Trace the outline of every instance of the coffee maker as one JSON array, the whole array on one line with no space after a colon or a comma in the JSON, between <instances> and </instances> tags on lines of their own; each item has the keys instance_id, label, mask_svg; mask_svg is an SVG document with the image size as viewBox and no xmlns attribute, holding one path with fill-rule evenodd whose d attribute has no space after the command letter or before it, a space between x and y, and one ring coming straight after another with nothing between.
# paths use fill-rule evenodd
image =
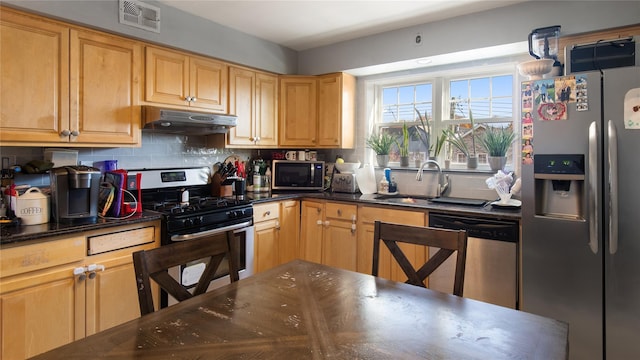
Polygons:
<instances>
[{"instance_id":1,"label":"coffee maker","mask_svg":"<svg viewBox=\"0 0 640 360\"><path fill-rule=\"evenodd\" d=\"M97 221L99 190L101 174L99 169L87 166L67 166L50 169L50 180L52 204L52 216L54 221L64 223L92 223Z\"/></svg>"}]
</instances>

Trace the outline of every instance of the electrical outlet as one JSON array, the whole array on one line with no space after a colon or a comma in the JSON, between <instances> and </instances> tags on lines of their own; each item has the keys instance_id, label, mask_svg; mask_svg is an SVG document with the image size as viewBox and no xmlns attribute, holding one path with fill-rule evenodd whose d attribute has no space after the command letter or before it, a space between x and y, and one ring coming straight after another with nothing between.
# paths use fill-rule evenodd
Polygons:
<instances>
[{"instance_id":1,"label":"electrical outlet","mask_svg":"<svg viewBox=\"0 0 640 360\"><path fill-rule=\"evenodd\" d=\"M414 46L421 46L423 41L422 34L423 33L419 32L415 34L414 41Z\"/></svg>"}]
</instances>

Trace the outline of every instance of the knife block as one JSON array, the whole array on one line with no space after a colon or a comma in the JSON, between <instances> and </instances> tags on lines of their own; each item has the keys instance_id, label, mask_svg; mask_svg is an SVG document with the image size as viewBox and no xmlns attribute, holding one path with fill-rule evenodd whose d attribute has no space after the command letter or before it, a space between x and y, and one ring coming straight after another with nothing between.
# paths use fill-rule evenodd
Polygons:
<instances>
[{"instance_id":1,"label":"knife block","mask_svg":"<svg viewBox=\"0 0 640 360\"><path fill-rule=\"evenodd\" d=\"M214 197L224 197L233 196L233 184L224 184L227 179L223 179L221 175L217 173L213 175L211 183L211 195Z\"/></svg>"}]
</instances>

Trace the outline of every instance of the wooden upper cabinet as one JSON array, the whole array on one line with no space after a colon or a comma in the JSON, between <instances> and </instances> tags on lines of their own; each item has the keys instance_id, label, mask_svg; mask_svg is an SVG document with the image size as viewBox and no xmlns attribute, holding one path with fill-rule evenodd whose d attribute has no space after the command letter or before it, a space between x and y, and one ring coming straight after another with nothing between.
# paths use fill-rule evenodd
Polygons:
<instances>
[{"instance_id":1,"label":"wooden upper cabinet","mask_svg":"<svg viewBox=\"0 0 640 360\"><path fill-rule=\"evenodd\" d=\"M0 13L0 33L2 48L0 52L0 140L3 144L9 141L44 142L68 142L68 137L61 137L60 133L69 127L69 28L56 23L16 13L3 7Z\"/></svg>"},{"instance_id":2,"label":"wooden upper cabinet","mask_svg":"<svg viewBox=\"0 0 640 360\"><path fill-rule=\"evenodd\" d=\"M280 79L280 110L279 114L280 118L279 124L280 140L280 146L299 147L318 147L317 130L317 78L312 76L282 76Z\"/></svg>"},{"instance_id":3,"label":"wooden upper cabinet","mask_svg":"<svg viewBox=\"0 0 640 360\"><path fill-rule=\"evenodd\" d=\"M170 50L148 46L146 50L145 85L145 101L167 105L173 105L181 107L186 107L223 113L227 113L227 91L228 67L225 63L215 60Z\"/></svg>"},{"instance_id":4,"label":"wooden upper cabinet","mask_svg":"<svg viewBox=\"0 0 640 360\"><path fill-rule=\"evenodd\" d=\"M351 75L340 73L334 73L320 76L282 76L280 82L281 99L280 108L280 146L323 148L353 148L355 144L355 78Z\"/></svg>"},{"instance_id":5,"label":"wooden upper cabinet","mask_svg":"<svg viewBox=\"0 0 640 360\"><path fill-rule=\"evenodd\" d=\"M139 103L141 89L142 65L141 45L137 42L88 31L71 30L70 102L72 105L70 111L70 129L77 129L79 134L70 138L74 142L114 144L136 144L140 142L140 129L141 115Z\"/></svg>"},{"instance_id":6,"label":"wooden upper cabinet","mask_svg":"<svg viewBox=\"0 0 640 360\"><path fill-rule=\"evenodd\" d=\"M230 130L227 139L227 145L240 148L257 147L277 147L277 112L278 90L278 76L249 69L230 66L229 71L229 113L238 116L238 125Z\"/></svg>"},{"instance_id":7,"label":"wooden upper cabinet","mask_svg":"<svg viewBox=\"0 0 640 360\"><path fill-rule=\"evenodd\" d=\"M0 13L2 45L1 60L1 109L0 130L2 144L13 145L82 145L87 144L99 146L136 145L140 144L140 111L139 104L141 81L141 45L135 41L96 32L80 30L44 18L23 14L3 7Z\"/></svg>"},{"instance_id":8,"label":"wooden upper cabinet","mask_svg":"<svg viewBox=\"0 0 640 360\"><path fill-rule=\"evenodd\" d=\"M349 74L339 73L320 76L318 82L318 147L354 148L355 144L355 78Z\"/></svg>"}]
</instances>

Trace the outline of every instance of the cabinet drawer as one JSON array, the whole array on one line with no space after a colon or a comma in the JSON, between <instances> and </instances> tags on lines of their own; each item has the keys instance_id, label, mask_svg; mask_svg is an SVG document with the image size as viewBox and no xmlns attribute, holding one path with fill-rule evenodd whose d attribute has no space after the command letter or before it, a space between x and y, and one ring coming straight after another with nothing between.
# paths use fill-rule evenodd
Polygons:
<instances>
[{"instance_id":1,"label":"cabinet drawer","mask_svg":"<svg viewBox=\"0 0 640 360\"><path fill-rule=\"evenodd\" d=\"M415 211L391 210L379 208L365 207L361 207L359 211L359 221L363 223L373 223L377 220L394 223L410 225L424 226L425 222L425 216L424 212Z\"/></svg>"},{"instance_id":2,"label":"cabinet drawer","mask_svg":"<svg viewBox=\"0 0 640 360\"><path fill-rule=\"evenodd\" d=\"M81 236L64 239L44 242L28 245L17 246L9 248L5 248L0 251L0 262L1 276L4 277L70 263L83 260L86 254L85 238Z\"/></svg>"},{"instance_id":3,"label":"cabinet drawer","mask_svg":"<svg viewBox=\"0 0 640 360\"><path fill-rule=\"evenodd\" d=\"M89 237L87 241L88 245L87 255L94 255L119 249L155 242L155 226L149 226L147 227L131 230L123 231L102 235Z\"/></svg>"},{"instance_id":4,"label":"cabinet drawer","mask_svg":"<svg viewBox=\"0 0 640 360\"><path fill-rule=\"evenodd\" d=\"M279 217L279 202L272 202L274 203L261 204L253 206L254 214L254 222L256 223L264 221L278 219Z\"/></svg>"},{"instance_id":5,"label":"cabinet drawer","mask_svg":"<svg viewBox=\"0 0 640 360\"><path fill-rule=\"evenodd\" d=\"M349 205L338 203L333 203L329 202L325 204L325 214L326 218L338 219L351 221L356 219L357 213L357 205Z\"/></svg>"}]
</instances>

